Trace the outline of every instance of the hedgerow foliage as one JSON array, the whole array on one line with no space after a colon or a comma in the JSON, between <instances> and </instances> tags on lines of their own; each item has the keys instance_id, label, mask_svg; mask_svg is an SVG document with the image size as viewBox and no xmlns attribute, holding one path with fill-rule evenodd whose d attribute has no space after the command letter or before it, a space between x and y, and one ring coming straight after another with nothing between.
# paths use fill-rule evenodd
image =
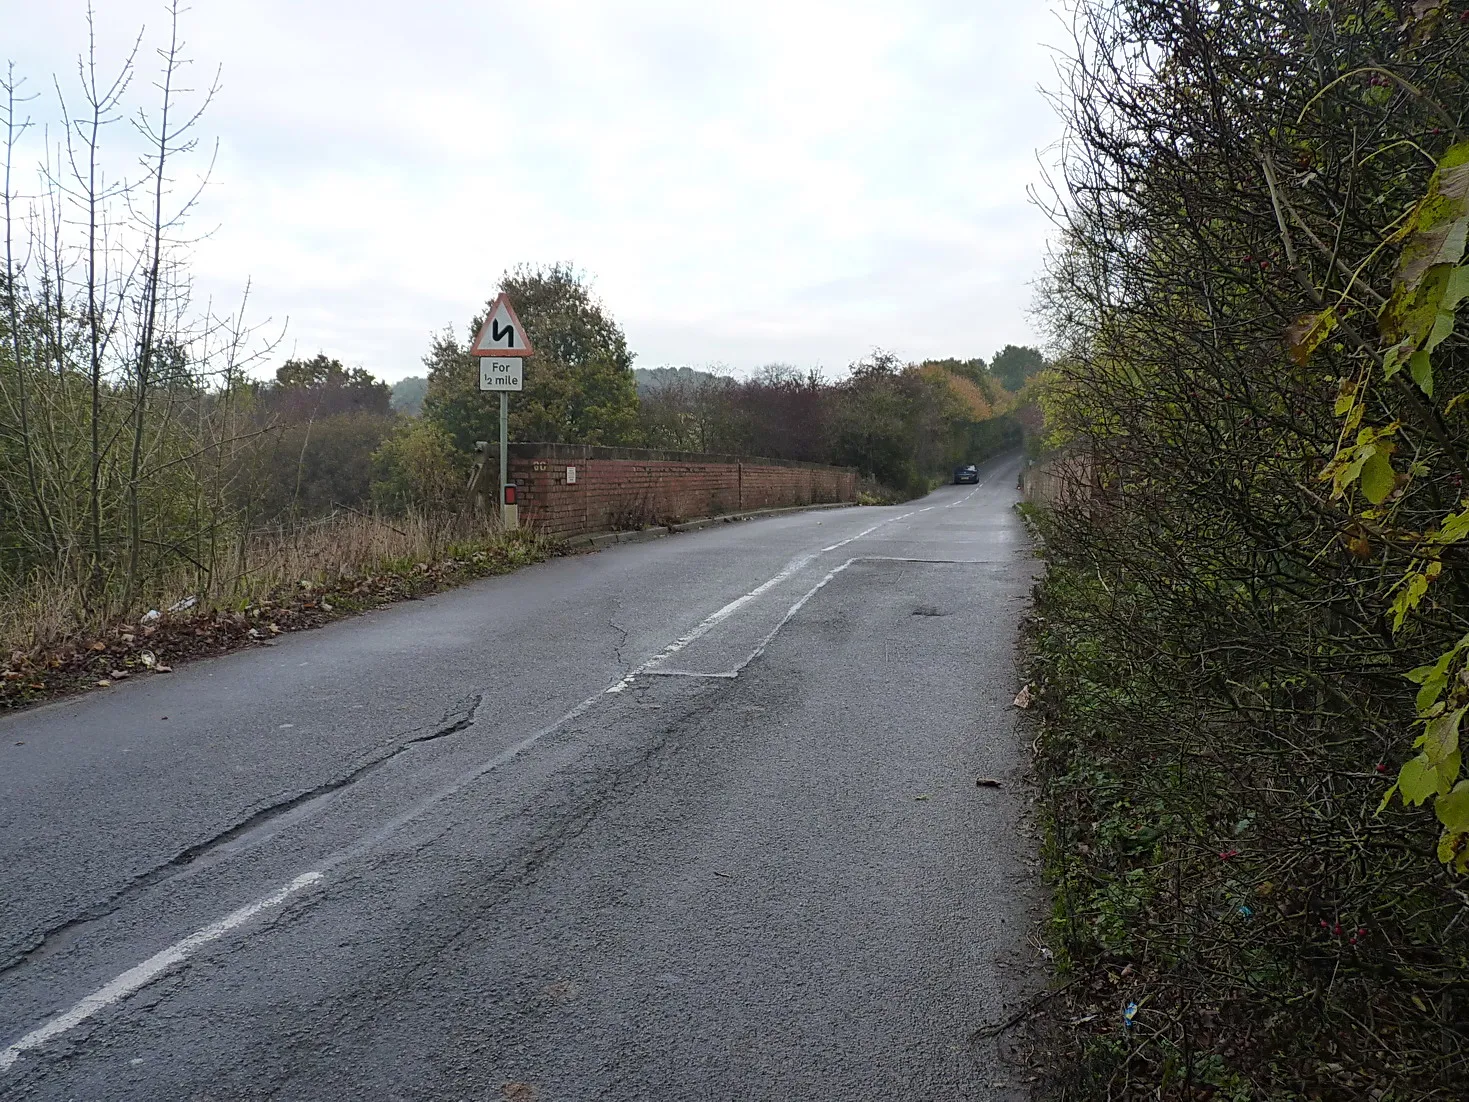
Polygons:
<instances>
[{"instance_id":1,"label":"hedgerow foliage","mask_svg":"<svg viewBox=\"0 0 1469 1102\"><path fill-rule=\"evenodd\" d=\"M1457 732L1469 698L1469 497L1469 325L1454 312L1469 290L1464 254L1469 217L1469 7L1460 0L1079 0L1062 107L1069 124L1058 213L1064 232L1039 300L1058 358L1045 400L1054 442L1090 457L1091 491L1042 517L1053 567L1040 595L1037 659L1047 720L1043 739L1058 947L1104 1010L1083 1026L1067 1097L1422 1098L1469 1098L1468 785L1461 779Z\"/></svg>"}]
</instances>

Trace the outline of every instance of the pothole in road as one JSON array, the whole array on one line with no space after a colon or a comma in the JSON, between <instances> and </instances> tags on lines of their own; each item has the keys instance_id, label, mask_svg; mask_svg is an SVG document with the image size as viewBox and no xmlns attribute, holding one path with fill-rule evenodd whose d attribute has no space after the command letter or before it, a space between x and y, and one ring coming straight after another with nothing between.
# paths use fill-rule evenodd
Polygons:
<instances>
[{"instance_id":1,"label":"pothole in road","mask_svg":"<svg viewBox=\"0 0 1469 1102\"><path fill-rule=\"evenodd\" d=\"M922 604L914 608L911 614L916 616L933 617L940 617L950 615L950 613L939 609L935 606L926 604Z\"/></svg>"}]
</instances>

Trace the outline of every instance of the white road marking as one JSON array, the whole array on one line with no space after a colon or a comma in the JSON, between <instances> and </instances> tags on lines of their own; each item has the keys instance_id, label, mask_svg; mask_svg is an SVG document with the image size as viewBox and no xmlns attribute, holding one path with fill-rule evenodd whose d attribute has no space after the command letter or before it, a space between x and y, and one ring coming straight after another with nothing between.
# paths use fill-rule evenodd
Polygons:
<instances>
[{"instance_id":1,"label":"white road marking","mask_svg":"<svg viewBox=\"0 0 1469 1102\"><path fill-rule=\"evenodd\" d=\"M818 552L811 552L793 559L778 573L754 589L729 602L697 625L692 630L675 640L657 654L629 672L617 682L607 688L604 692L614 694L623 692L637 677L651 667L664 661L700 638L748 603L802 569L817 557Z\"/></svg>"},{"instance_id":2,"label":"white road marking","mask_svg":"<svg viewBox=\"0 0 1469 1102\"><path fill-rule=\"evenodd\" d=\"M799 612L805 604L838 575L859 560L855 558L849 558L839 566L833 569L791 606L785 615L771 630L758 645L733 671L736 676L753 661L760 656L775 637Z\"/></svg>"},{"instance_id":3,"label":"white road marking","mask_svg":"<svg viewBox=\"0 0 1469 1102\"><path fill-rule=\"evenodd\" d=\"M706 634L747 604L800 571L822 554L836 550L870 534L880 528L926 510L919 509L885 519L846 539L793 559L778 573L745 594L732 600L652 657L630 671L618 681L604 691L610 694L622 693L640 676L652 670Z\"/></svg>"},{"instance_id":4,"label":"white road marking","mask_svg":"<svg viewBox=\"0 0 1469 1102\"><path fill-rule=\"evenodd\" d=\"M853 536L828 546L821 548L821 553L826 553L836 550L870 534L880 528L932 507L930 506L923 509L913 510L895 517L891 517L860 532Z\"/></svg>"},{"instance_id":5,"label":"white road marking","mask_svg":"<svg viewBox=\"0 0 1469 1102\"><path fill-rule=\"evenodd\" d=\"M662 676L717 679L736 679L750 663L761 656L778 634L816 594L837 576L856 562L897 562L921 564L958 565L986 565L988 560L963 560L886 556L857 556L847 560L827 574L795 603L775 626L749 654L733 669L720 672L702 672L679 670L647 670L648 676Z\"/></svg>"},{"instance_id":6,"label":"white road marking","mask_svg":"<svg viewBox=\"0 0 1469 1102\"><path fill-rule=\"evenodd\" d=\"M242 907L131 968L66 1011L21 1038L0 1053L0 1071L8 1070L26 1052L68 1031L105 1008L137 991L168 969L181 962L202 946L245 924L264 911L280 906L290 896L320 880L323 873L313 871L301 875L279 890Z\"/></svg>"},{"instance_id":7,"label":"white road marking","mask_svg":"<svg viewBox=\"0 0 1469 1102\"><path fill-rule=\"evenodd\" d=\"M983 481L976 484L974 489L960 498L944 506L944 508L953 508L966 502L976 494L995 477L996 471L987 476Z\"/></svg>"}]
</instances>

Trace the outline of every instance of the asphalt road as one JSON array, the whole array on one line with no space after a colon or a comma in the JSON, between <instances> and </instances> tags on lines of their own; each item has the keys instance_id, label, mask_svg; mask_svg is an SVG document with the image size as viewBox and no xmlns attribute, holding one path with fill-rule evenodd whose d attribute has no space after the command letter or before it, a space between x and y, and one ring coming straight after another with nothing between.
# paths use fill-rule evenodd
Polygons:
<instances>
[{"instance_id":1,"label":"asphalt road","mask_svg":"<svg viewBox=\"0 0 1469 1102\"><path fill-rule=\"evenodd\" d=\"M974 1030L1014 1009L1031 979L1026 931L1034 889L1024 834L1013 644L1034 564L1014 509L1016 459L987 463L979 488L948 487L906 506L815 511L728 525L566 559L0 720L0 1099L1022 1099L1019 1077Z\"/></svg>"}]
</instances>

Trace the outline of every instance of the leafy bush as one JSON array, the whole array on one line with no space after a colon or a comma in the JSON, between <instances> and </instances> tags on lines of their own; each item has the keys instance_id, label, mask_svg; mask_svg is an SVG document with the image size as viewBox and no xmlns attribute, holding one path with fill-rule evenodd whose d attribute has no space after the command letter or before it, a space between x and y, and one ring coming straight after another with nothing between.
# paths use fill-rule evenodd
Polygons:
<instances>
[{"instance_id":1,"label":"leafy bush","mask_svg":"<svg viewBox=\"0 0 1469 1102\"><path fill-rule=\"evenodd\" d=\"M402 421L372 456L373 481L371 488L372 501L379 508L392 514L410 509L447 510L462 499L468 477L463 458L455 449L449 435L433 421L423 418Z\"/></svg>"},{"instance_id":2,"label":"leafy bush","mask_svg":"<svg viewBox=\"0 0 1469 1102\"><path fill-rule=\"evenodd\" d=\"M1068 80L1064 234L1038 303L1057 353L1043 384L1048 430L1090 480L1040 518L1052 567L1039 593L1036 667L1045 714L1042 748L1058 957L1080 977L1079 1052L1064 1098L1189 1096L1425 1099L1469 1096L1465 884L1456 869L1469 837L1461 828L1457 720L1469 694L1465 678L1465 478L1469 476L1469 345L1454 312L1469 275L1462 262L1469 219L1469 154L1461 123L1469 109L1469 20L1460 4L1082 1ZM1435 803L1438 816L1383 799L1395 777L1408 800Z\"/></svg>"}]
</instances>

